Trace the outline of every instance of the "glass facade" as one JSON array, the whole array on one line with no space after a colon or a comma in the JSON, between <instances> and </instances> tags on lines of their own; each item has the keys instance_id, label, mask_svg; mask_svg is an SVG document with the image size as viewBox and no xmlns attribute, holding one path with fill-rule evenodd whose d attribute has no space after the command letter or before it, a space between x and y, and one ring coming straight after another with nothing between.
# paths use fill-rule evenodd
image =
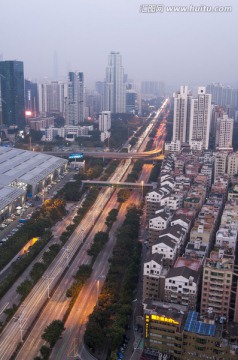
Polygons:
<instances>
[{"instance_id":1,"label":"glass facade","mask_svg":"<svg viewBox=\"0 0 238 360\"><path fill-rule=\"evenodd\" d=\"M24 77L23 62L19 61L0 61L1 92L2 108L2 120L3 124L8 126L13 125L18 125L18 127L22 129L25 124L25 115L24 92Z\"/></svg>"}]
</instances>

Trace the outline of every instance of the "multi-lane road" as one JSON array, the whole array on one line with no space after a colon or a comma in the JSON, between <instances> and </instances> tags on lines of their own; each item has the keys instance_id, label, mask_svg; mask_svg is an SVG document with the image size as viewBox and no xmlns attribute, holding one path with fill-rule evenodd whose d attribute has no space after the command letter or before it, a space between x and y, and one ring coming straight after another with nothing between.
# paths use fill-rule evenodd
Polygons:
<instances>
[{"instance_id":1,"label":"multi-lane road","mask_svg":"<svg viewBox=\"0 0 238 360\"><path fill-rule=\"evenodd\" d=\"M37 354L41 340L40 336L44 328L53 320L62 316L66 309L69 301L65 296L65 292L72 282L72 277L81 263L88 263L89 259L86 251L90 244L95 233L103 228L105 217L109 210L115 203L115 198L110 199L112 190L109 188L101 191L94 205L91 210L86 216L67 242L67 249L62 249L45 273L44 277L38 282L23 303L21 308L17 311L15 317L18 321L12 320L7 324L1 335L0 342L0 359L5 360L10 359L21 339L25 340L21 349L16 358L19 359L31 359ZM94 277L89 282L89 287L88 294L95 292L95 283L107 273L108 265L104 258L97 267ZM111 179L117 182L121 180L131 164L131 160L129 159L122 164L120 164ZM95 304L95 298L91 303L85 294L85 305L87 308L83 310L85 312L86 318ZM82 244L82 247L76 259L70 264L71 259ZM57 284L56 290L50 299L47 299L51 289ZM139 202L138 196L134 194L129 202ZM83 240L90 230L94 226L92 234L87 237L87 241L83 244ZM139 150L143 147L146 141L147 133L140 145ZM111 246L109 254L113 247L113 242L109 241L107 246ZM125 214L118 217L120 224ZM109 200L109 204L107 210L103 210ZM36 323L36 314L40 316ZM142 180L147 182L146 175ZM103 281L102 279L98 285L102 285ZM112 231L116 229L113 226ZM44 309L42 307L47 304ZM64 356L60 358L66 359Z\"/></svg>"}]
</instances>

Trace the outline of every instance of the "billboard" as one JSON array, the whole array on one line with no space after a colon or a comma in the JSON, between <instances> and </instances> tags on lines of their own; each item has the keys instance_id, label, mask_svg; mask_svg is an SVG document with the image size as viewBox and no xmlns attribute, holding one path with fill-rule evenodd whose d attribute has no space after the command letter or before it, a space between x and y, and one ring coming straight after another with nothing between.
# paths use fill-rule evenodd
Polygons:
<instances>
[{"instance_id":1,"label":"billboard","mask_svg":"<svg viewBox=\"0 0 238 360\"><path fill-rule=\"evenodd\" d=\"M82 160L84 158L84 154L82 153L73 153L69 155L69 160Z\"/></svg>"}]
</instances>

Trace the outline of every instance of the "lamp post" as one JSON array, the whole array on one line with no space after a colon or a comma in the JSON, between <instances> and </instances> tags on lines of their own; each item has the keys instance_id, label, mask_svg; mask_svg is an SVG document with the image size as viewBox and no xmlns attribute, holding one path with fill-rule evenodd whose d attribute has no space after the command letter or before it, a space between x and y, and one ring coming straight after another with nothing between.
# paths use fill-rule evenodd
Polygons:
<instances>
[{"instance_id":1,"label":"lamp post","mask_svg":"<svg viewBox=\"0 0 238 360\"><path fill-rule=\"evenodd\" d=\"M144 185L144 181L142 179L141 183L142 189L142 200L143 198L143 192L144 194L143 189Z\"/></svg>"},{"instance_id":2,"label":"lamp post","mask_svg":"<svg viewBox=\"0 0 238 360\"><path fill-rule=\"evenodd\" d=\"M132 326L133 326L134 342L134 349L137 347L135 347L136 345L136 341L135 326L135 314L137 306L137 299L134 299L132 302L134 306L133 315Z\"/></svg>"}]
</instances>

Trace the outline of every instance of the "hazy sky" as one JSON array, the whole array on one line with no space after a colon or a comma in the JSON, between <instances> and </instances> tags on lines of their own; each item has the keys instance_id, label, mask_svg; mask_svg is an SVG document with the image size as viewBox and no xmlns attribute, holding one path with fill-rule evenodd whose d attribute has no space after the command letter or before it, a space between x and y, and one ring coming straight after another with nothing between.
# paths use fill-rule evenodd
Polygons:
<instances>
[{"instance_id":1,"label":"hazy sky","mask_svg":"<svg viewBox=\"0 0 238 360\"><path fill-rule=\"evenodd\" d=\"M137 80L163 80L167 84L205 84L212 81L226 83L237 83L238 51L237 41L238 27L238 0L162 0L158 2L137 0L0 0L1 15L0 26L0 53L5 61L15 59L24 61L25 77L36 79L53 76L53 53L57 52L60 79L65 77L68 70L84 71L87 83L92 86L95 80L103 80L109 52L115 50L121 53L125 72L131 78ZM232 12L226 13L170 13L165 11L161 13L143 13L139 12L141 4L188 5L232 6Z\"/></svg>"}]
</instances>

